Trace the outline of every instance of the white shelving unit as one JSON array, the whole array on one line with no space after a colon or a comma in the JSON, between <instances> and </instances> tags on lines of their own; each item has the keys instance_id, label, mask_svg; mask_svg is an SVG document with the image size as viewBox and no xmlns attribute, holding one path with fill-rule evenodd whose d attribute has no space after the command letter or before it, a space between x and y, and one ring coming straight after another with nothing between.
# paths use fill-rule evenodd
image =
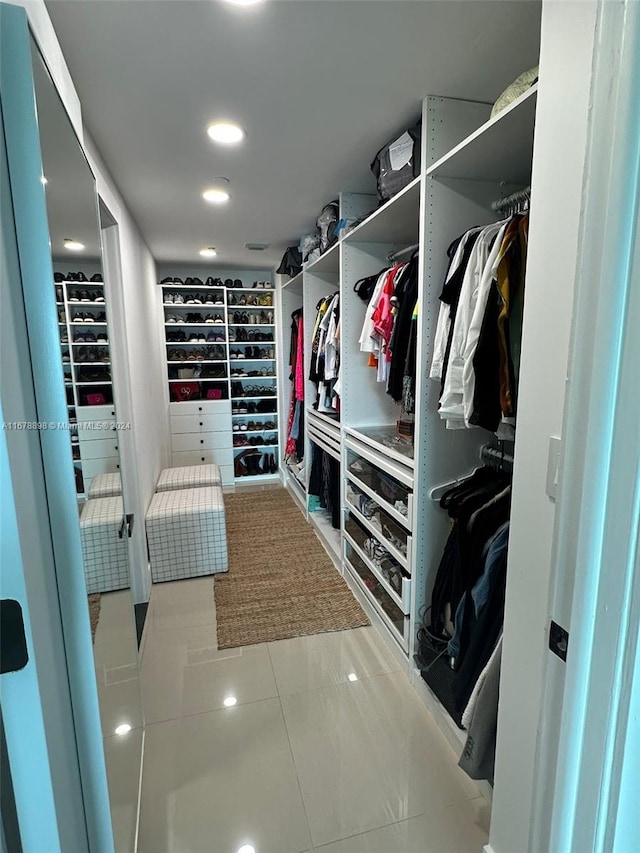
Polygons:
<instances>
[{"instance_id":1,"label":"white shelving unit","mask_svg":"<svg viewBox=\"0 0 640 853\"><path fill-rule=\"evenodd\" d=\"M63 279L55 282L56 302L58 310L62 360L65 379L70 436L78 499L84 499L89 490L93 477L100 473L116 473L119 469L119 456L117 436L115 432L115 415L109 344L107 311L103 281L91 281L92 271L84 272L85 281Z\"/></svg>"},{"instance_id":2,"label":"white shelving unit","mask_svg":"<svg viewBox=\"0 0 640 853\"><path fill-rule=\"evenodd\" d=\"M428 379L440 294L446 270L448 245L470 227L497 221L491 202L530 183L537 94L536 85L491 120L490 105L428 95L422 103L422 172L396 196L370 214L325 254L279 288L283 307L302 298L305 315L305 375L309 375L312 326L318 300L329 293L340 291L342 390L339 419L307 406L307 449L312 441L341 461L343 525L341 531L328 533L325 520L308 511L307 515L333 559L339 549L338 566L368 611L375 613L403 653L414 678L420 678L413 664L420 615L430 598L434 577L447 535L448 517L429 497L430 488L470 472L477 465L479 449L491 435L483 430L447 431L437 412L439 388ZM419 248L419 302L415 428L415 444L397 438L398 407L385 392L358 346L366 305L353 291L354 282L389 266L389 254L416 244ZM355 217L376 205L374 196L341 196L341 217ZM387 543L361 509L374 507L400 535ZM300 503L306 496L298 483L285 471L285 484ZM385 547L390 564L371 559L375 542ZM452 722L443 709L446 729ZM406 554L397 544L406 540ZM430 692L421 680L421 689Z\"/></svg>"},{"instance_id":3,"label":"white shelving unit","mask_svg":"<svg viewBox=\"0 0 640 853\"><path fill-rule=\"evenodd\" d=\"M201 281L191 284L168 282L160 285L161 317L165 333L173 460L174 465L214 463L220 465L224 486L277 479L278 451L279 415L277 401L278 376L276 355L274 290L270 288L225 287L218 284L208 286ZM251 474L256 468L252 460L248 473L236 460L253 447L260 452L260 473ZM194 394L181 393L181 388L187 391L191 388ZM176 303L176 294L184 300Z\"/></svg>"}]
</instances>

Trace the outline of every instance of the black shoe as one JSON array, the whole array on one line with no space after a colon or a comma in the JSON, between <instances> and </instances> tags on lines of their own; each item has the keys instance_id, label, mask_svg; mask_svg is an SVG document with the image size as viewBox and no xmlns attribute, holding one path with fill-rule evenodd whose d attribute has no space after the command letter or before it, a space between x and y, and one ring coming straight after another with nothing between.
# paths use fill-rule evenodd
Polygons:
<instances>
[{"instance_id":1,"label":"black shoe","mask_svg":"<svg viewBox=\"0 0 640 853\"><path fill-rule=\"evenodd\" d=\"M96 282L103 282L103 277L101 273L95 273L95 274L91 276L90 281L95 283Z\"/></svg>"},{"instance_id":2,"label":"black shoe","mask_svg":"<svg viewBox=\"0 0 640 853\"><path fill-rule=\"evenodd\" d=\"M68 301L71 302L79 302L81 298L80 293L80 292L76 290L72 290L74 291L71 291L68 297Z\"/></svg>"},{"instance_id":3,"label":"black shoe","mask_svg":"<svg viewBox=\"0 0 640 853\"><path fill-rule=\"evenodd\" d=\"M226 279L224 282L225 289L226 288L232 288L234 287L233 280L231 279Z\"/></svg>"},{"instance_id":4,"label":"black shoe","mask_svg":"<svg viewBox=\"0 0 640 853\"><path fill-rule=\"evenodd\" d=\"M65 280L63 274L55 271L54 276L54 282L62 282Z\"/></svg>"},{"instance_id":5,"label":"black shoe","mask_svg":"<svg viewBox=\"0 0 640 853\"><path fill-rule=\"evenodd\" d=\"M171 285L175 282L174 281L173 277L169 276L161 280L160 285Z\"/></svg>"},{"instance_id":6,"label":"black shoe","mask_svg":"<svg viewBox=\"0 0 640 853\"><path fill-rule=\"evenodd\" d=\"M184 283L182 279L174 276L173 279L173 283L177 285L183 285Z\"/></svg>"},{"instance_id":7,"label":"black shoe","mask_svg":"<svg viewBox=\"0 0 640 853\"><path fill-rule=\"evenodd\" d=\"M243 282L239 279L235 279L233 282L233 287L236 288L243 288Z\"/></svg>"},{"instance_id":8,"label":"black shoe","mask_svg":"<svg viewBox=\"0 0 640 853\"><path fill-rule=\"evenodd\" d=\"M194 284L194 280L193 277L187 277L185 280L185 285L189 286Z\"/></svg>"},{"instance_id":9,"label":"black shoe","mask_svg":"<svg viewBox=\"0 0 640 853\"><path fill-rule=\"evenodd\" d=\"M76 274L76 278L75 280L79 282L87 282L88 280L86 276L83 272L79 272Z\"/></svg>"},{"instance_id":10,"label":"black shoe","mask_svg":"<svg viewBox=\"0 0 640 853\"><path fill-rule=\"evenodd\" d=\"M193 285L202 287L203 286L203 281L198 277L194 277L192 281Z\"/></svg>"}]
</instances>

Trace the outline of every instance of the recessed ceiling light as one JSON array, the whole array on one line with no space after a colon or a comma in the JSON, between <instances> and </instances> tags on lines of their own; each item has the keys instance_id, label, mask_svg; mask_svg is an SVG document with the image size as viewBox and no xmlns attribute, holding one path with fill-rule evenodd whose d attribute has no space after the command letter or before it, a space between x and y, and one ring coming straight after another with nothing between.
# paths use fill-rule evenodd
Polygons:
<instances>
[{"instance_id":1,"label":"recessed ceiling light","mask_svg":"<svg viewBox=\"0 0 640 853\"><path fill-rule=\"evenodd\" d=\"M226 2L232 5L244 7L258 5L264 2L264 0L226 0Z\"/></svg>"},{"instance_id":2,"label":"recessed ceiling light","mask_svg":"<svg viewBox=\"0 0 640 853\"><path fill-rule=\"evenodd\" d=\"M244 845L238 849L237 853L256 853L256 851L253 845L249 844Z\"/></svg>"},{"instance_id":3,"label":"recessed ceiling light","mask_svg":"<svg viewBox=\"0 0 640 853\"><path fill-rule=\"evenodd\" d=\"M348 675L348 679L350 682L354 682L358 681L358 678L356 674L354 673L349 673Z\"/></svg>"},{"instance_id":4,"label":"recessed ceiling light","mask_svg":"<svg viewBox=\"0 0 640 853\"><path fill-rule=\"evenodd\" d=\"M234 696L229 696L224 699L223 703L225 707L231 707L236 705L237 703L237 698Z\"/></svg>"},{"instance_id":5,"label":"recessed ceiling light","mask_svg":"<svg viewBox=\"0 0 640 853\"><path fill-rule=\"evenodd\" d=\"M85 249L85 245L78 241L72 239L66 238L64 241L64 246L67 250L74 251L82 251Z\"/></svg>"},{"instance_id":6,"label":"recessed ceiling light","mask_svg":"<svg viewBox=\"0 0 640 853\"><path fill-rule=\"evenodd\" d=\"M224 204L230 199L229 186L230 181L226 178L220 177L213 180L209 188L202 193L202 197L207 201L214 204Z\"/></svg>"},{"instance_id":7,"label":"recessed ceiling light","mask_svg":"<svg viewBox=\"0 0 640 853\"><path fill-rule=\"evenodd\" d=\"M215 142L228 145L236 144L242 141L245 135L243 129L234 123L226 122L214 122L207 127L207 135Z\"/></svg>"},{"instance_id":8,"label":"recessed ceiling light","mask_svg":"<svg viewBox=\"0 0 640 853\"><path fill-rule=\"evenodd\" d=\"M216 257L217 253L216 249L212 247L207 247L209 248L204 248L199 251L199 253L202 257L209 258Z\"/></svg>"},{"instance_id":9,"label":"recessed ceiling light","mask_svg":"<svg viewBox=\"0 0 640 853\"><path fill-rule=\"evenodd\" d=\"M115 729L115 734L122 736L130 732L132 727L129 723L124 723L120 725Z\"/></svg>"}]
</instances>

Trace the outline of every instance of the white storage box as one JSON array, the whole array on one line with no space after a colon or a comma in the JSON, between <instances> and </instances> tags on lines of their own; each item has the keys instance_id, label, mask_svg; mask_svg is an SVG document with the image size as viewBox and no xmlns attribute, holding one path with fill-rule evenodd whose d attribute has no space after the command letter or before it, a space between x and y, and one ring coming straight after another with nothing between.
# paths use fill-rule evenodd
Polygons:
<instances>
[{"instance_id":1,"label":"white storage box","mask_svg":"<svg viewBox=\"0 0 640 853\"><path fill-rule=\"evenodd\" d=\"M92 479L90 488L88 494L89 499L117 496L122 495L122 487L121 478L119 473L110 473L108 474L98 474Z\"/></svg>"},{"instance_id":2,"label":"white storage box","mask_svg":"<svg viewBox=\"0 0 640 853\"><path fill-rule=\"evenodd\" d=\"M153 582L170 581L228 571L228 561L225 517L222 487L216 486L157 492L153 497L146 516L146 529Z\"/></svg>"},{"instance_id":3,"label":"white storage box","mask_svg":"<svg viewBox=\"0 0 640 853\"><path fill-rule=\"evenodd\" d=\"M201 488L215 486L221 486L222 482L219 466L215 464L203 464L199 465L181 466L164 469L161 473L156 486L156 492L194 488Z\"/></svg>"},{"instance_id":4,"label":"white storage box","mask_svg":"<svg viewBox=\"0 0 640 853\"><path fill-rule=\"evenodd\" d=\"M124 518L122 497L113 496L88 500L83 507L80 520L81 539L84 561L86 583L88 593L103 593L130 587L127 551L127 535L123 525Z\"/></svg>"}]
</instances>

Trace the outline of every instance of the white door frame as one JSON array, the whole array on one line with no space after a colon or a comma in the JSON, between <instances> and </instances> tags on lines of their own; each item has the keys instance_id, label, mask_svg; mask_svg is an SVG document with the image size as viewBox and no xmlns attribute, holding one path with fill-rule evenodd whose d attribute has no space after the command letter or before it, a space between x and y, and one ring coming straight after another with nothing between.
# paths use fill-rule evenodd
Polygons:
<instances>
[{"instance_id":1,"label":"white door frame","mask_svg":"<svg viewBox=\"0 0 640 853\"><path fill-rule=\"evenodd\" d=\"M560 722L544 712L552 703L542 703L536 781L537 800L529 844L530 851L623 851L640 838L638 807L638 706L640 702L640 564L637 544L640 501L640 222L640 5L635 0L601 1L592 82L592 107L585 173L583 214L564 430L562 469L556 523L550 618L559 602L559 591L568 575L572 603L562 710ZM547 691L552 690L551 663L547 668Z\"/></svg>"}]
</instances>

